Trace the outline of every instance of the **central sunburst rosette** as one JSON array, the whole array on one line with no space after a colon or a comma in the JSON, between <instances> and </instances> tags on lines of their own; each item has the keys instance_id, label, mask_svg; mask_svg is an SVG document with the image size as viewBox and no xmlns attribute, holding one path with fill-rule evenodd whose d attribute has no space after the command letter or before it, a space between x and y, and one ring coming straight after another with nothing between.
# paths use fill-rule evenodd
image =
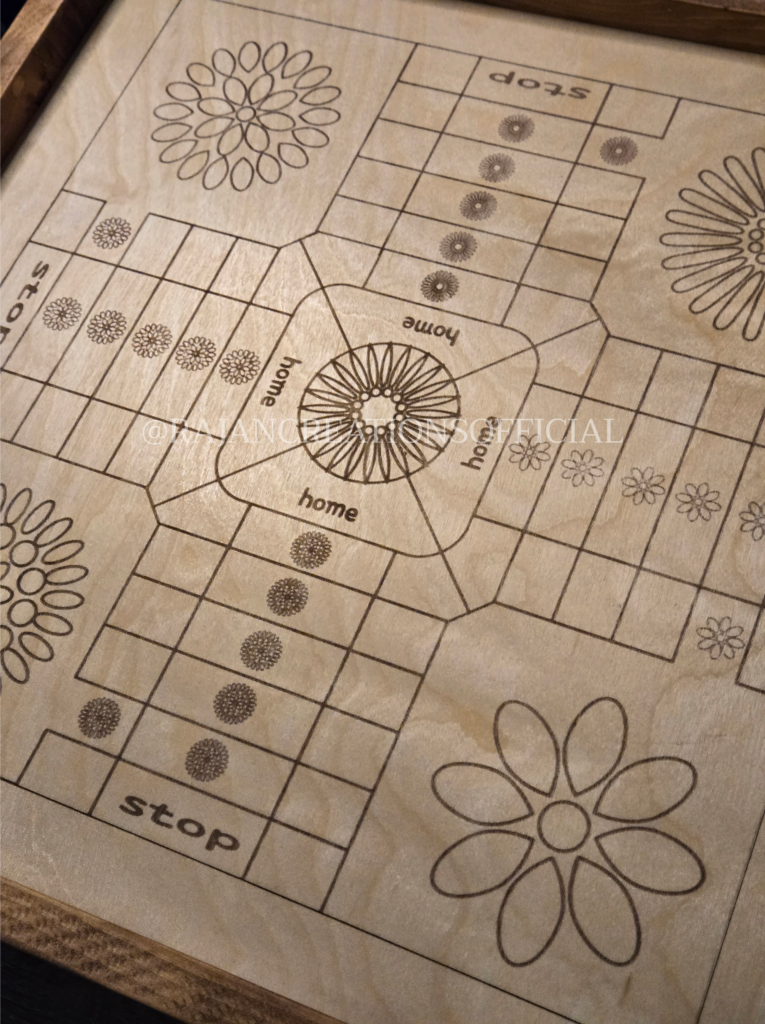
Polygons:
<instances>
[{"instance_id":1,"label":"central sunburst rosette","mask_svg":"<svg viewBox=\"0 0 765 1024\"><path fill-rule=\"evenodd\" d=\"M302 440L311 458L325 470L341 479L363 483L385 483L410 476L430 463L447 447L460 414L460 397L456 382L443 364L428 352L407 345L378 343L351 350L331 360L315 376L304 393L298 412L298 424Z\"/></svg>"}]
</instances>

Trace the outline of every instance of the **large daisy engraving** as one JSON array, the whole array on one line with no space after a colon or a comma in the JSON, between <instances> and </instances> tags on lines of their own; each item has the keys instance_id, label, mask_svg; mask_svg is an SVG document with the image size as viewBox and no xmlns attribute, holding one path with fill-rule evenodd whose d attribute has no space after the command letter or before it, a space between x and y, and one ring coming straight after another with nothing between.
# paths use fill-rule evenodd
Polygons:
<instances>
[{"instance_id":1,"label":"large daisy engraving","mask_svg":"<svg viewBox=\"0 0 765 1024\"><path fill-rule=\"evenodd\" d=\"M457 385L446 367L429 353L406 345L389 343L368 345L345 353L329 362L313 379L304 393L298 413L298 425L303 443L311 458L330 473L343 479L366 483L384 483L410 476L436 458L447 446L454 431L454 422L459 416L460 403Z\"/></svg>"},{"instance_id":2,"label":"large daisy engraving","mask_svg":"<svg viewBox=\"0 0 765 1024\"><path fill-rule=\"evenodd\" d=\"M519 967L534 963L550 948L568 916L585 945L605 963L625 967L637 958L642 944L642 928L632 889L675 897L695 892L707 877L701 860L684 842L652 824L685 803L695 788L698 774L690 761L674 756L650 757L620 767L627 746L628 720L624 707L614 698L604 697L591 701L578 713L561 744L541 714L525 701L509 700L496 709L494 735L499 767L463 761L443 764L430 781L435 798L460 820L482 827L459 838L434 861L430 877L433 888L444 896L461 899L495 895L496 934L499 953L508 964Z\"/></svg>"},{"instance_id":3,"label":"large daisy engraving","mask_svg":"<svg viewBox=\"0 0 765 1024\"><path fill-rule=\"evenodd\" d=\"M765 148L757 147L747 159L727 155L720 171L705 169L697 175L701 187L681 188L679 195L683 205L667 212L666 218L676 229L661 236L663 245L680 251L663 259L662 265L666 270L682 272L672 282L672 291L690 296L688 309L695 314L710 314L715 329L726 330L735 325L745 340L753 341L761 336L765 319Z\"/></svg>"},{"instance_id":4,"label":"large daisy engraving","mask_svg":"<svg viewBox=\"0 0 765 1024\"><path fill-rule=\"evenodd\" d=\"M215 189L227 181L235 191L246 191L256 179L269 185L279 181L285 168L298 169L308 166L311 151L325 147L331 140L326 130L342 116L334 105L342 90L328 82L333 69L315 62L309 49L290 54L284 41L263 48L255 41L246 41L236 53L224 48L216 50L208 63L194 62L186 67L185 77L166 85L167 100L156 107L153 115L162 123L152 131L152 139L161 144L160 162L177 165L176 176L183 181L197 177L205 189Z\"/></svg>"},{"instance_id":5,"label":"large daisy engraving","mask_svg":"<svg viewBox=\"0 0 765 1024\"><path fill-rule=\"evenodd\" d=\"M5 676L18 683L27 683L35 661L46 662L53 660L55 638L69 635L74 629L69 613L84 603L84 595L70 588L89 574L86 567L75 562L84 547L84 542L69 536L73 521L69 517L55 518L55 501L47 500L35 504L32 491L26 487L10 497L5 486L0 483L0 550L2 557L0 564L0 605L2 609L2 624L0 628L0 662Z\"/></svg>"}]
</instances>

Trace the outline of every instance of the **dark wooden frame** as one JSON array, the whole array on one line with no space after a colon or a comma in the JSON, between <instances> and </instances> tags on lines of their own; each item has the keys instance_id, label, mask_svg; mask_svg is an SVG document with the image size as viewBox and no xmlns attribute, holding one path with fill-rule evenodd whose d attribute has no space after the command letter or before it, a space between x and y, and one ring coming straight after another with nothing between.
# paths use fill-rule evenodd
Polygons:
<instances>
[{"instance_id":1,"label":"dark wooden frame","mask_svg":"<svg viewBox=\"0 0 765 1024\"><path fill-rule=\"evenodd\" d=\"M9 881L3 881L0 920L5 941L70 969L106 986L192 1024L224 1019L229 1024L338 1024L333 1019L168 948ZM109 0L28 0L2 40L0 48L0 159L4 165L37 117L46 100L107 5ZM734 11L689 0L486 0L494 6L757 53L765 54L765 0L760 14Z\"/></svg>"}]
</instances>

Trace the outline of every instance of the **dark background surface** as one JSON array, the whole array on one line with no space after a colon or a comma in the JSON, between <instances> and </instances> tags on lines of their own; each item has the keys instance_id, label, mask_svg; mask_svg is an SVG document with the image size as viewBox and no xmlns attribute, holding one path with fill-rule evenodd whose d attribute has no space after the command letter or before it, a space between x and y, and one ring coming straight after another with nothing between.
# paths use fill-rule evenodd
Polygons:
<instances>
[{"instance_id":1,"label":"dark background surface","mask_svg":"<svg viewBox=\"0 0 765 1024\"><path fill-rule=\"evenodd\" d=\"M3 974L0 989L0 1014L3 1024L176 1024L175 1019L111 991L74 973L3 943L0 947L0 970ZM4 33L22 6L25 0L3 0L0 4L0 29Z\"/></svg>"},{"instance_id":2,"label":"dark background surface","mask_svg":"<svg viewBox=\"0 0 765 1024\"><path fill-rule=\"evenodd\" d=\"M76 974L3 943L0 949L0 962L2 969L2 985L0 991L0 1015L4 1024L178 1024L175 1019L85 979Z\"/></svg>"},{"instance_id":3,"label":"dark background surface","mask_svg":"<svg viewBox=\"0 0 765 1024\"><path fill-rule=\"evenodd\" d=\"M24 0L3 0L0 4L0 27L3 34L23 5Z\"/></svg>"}]
</instances>

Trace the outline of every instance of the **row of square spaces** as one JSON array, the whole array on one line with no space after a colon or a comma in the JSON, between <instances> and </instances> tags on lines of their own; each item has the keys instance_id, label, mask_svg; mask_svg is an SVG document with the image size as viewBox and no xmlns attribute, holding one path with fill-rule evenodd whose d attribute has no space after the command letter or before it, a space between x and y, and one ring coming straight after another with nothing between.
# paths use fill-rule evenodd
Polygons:
<instances>
[{"instance_id":1,"label":"row of square spaces","mask_svg":"<svg viewBox=\"0 0 765 1024\"><path fill-rule=\"evenodd\" d=\"M33 236L34 241L67 252L76 252L92 261L114 264L149 275L249 302L269 268L277 252L275 248L153 214L148 215L137 230L124 218L109 217L100 200L63 190L58 196Z\"/></svg>"},{"instance_id":2,"label":"row of square spaces","mask_svg":"<svg viewBox=\"0 0 765 1024\"><path fill-rule=\"evenodd\" d=\"M241 878L257 853L259 867L251 880L278 891L291 884L293 897L311 906L320 903L342 857L342 844L307 834L299 825L271 824L270 838L264 836L269 818L206 791L135 764L118 759L83 743L46 730L19 783L22 787L187 856ZM318 830L349 839L366 802L366 792L343 783L305 768L292 779L283 804L285 817L318 826ZM268 873L280 868L297 868L293 857L284 858L283 851L296 852L296 846L306 860L301 877L293 881L290 870L280 885L268 885ZM317 878L311 870L311 859L321 865ZM242 770L241 758L237 759L236 768ZM350 792L356 802L347 799Z\"/></svg>"},{"instance_id":3,"label":"row of square spaces","mask_svg":"<svg viewBox=\"0 0 765 1024\"><path fill-rule=\"evenodd\" d=\"M518 422L524 430L513 438L481 504L481 516L624 562L696 584L704 580L708 586L747 600L759 601L765 591L765 552L755 538L760 538L762 496L757 498L765 469L765 448L598 403L535 387Z\"/></svg>"},{"instance_id":4,"label":"row of square spaces","mask_svg":"<svg viewBox=\"0 0 765 1024\"><path fill-rule=\"evenodd\" d=\"M749 371L739 370L610 336L602 352L595 352L587 367L592 370L583 381L584 389L555 381L556 386L627 409L633 409L671 422L692 425L709 432L746 441L754 440L765 425L765 376ZM563 338L552 343L560 348L568 344ZM544 345L539 354L544 361Z\"/></svg>"},{"instance_id":5,"label":"row of square spaces","mask_svg":"<svg viewBox=\"0 0 765 1024\"><path fill-rule=\"evenodd\" d=\"M695 650L728 660L741 655L753 630L757 612L756 604L739 601L728 595L707 591L675 579L576 549L532 534L524 534L509 567L498 597L499 603L673 661L689 626ZM694 652L694 657L703 664L704 658Z\"/></svg>"},{"instance_id":6,"label":"row of square spaces","mask_svg":"<svg viewBox=\"0 0 765 1024\"><path fill-rule=\"evenodd\" d=\"M181 652L174 654L170 647L107 625L102 630L76 677L119 700L125 722L130 722L131 710L117 698L124 697L131 703L152 700L169 711L194 718L201 723L222 730L226 723L215 712L215 699L223 687L243 682L254 691L259 713L257 718L243 720L236 732L251 742L294 758L322 703L348 716L392 730L399 729L416 692L420 675L358 652L336 655L328 671L319 659L320 645L302 647L302 654L316 658L311 664L311 677L320 674L321 686L312 677L297 694L289 673L260 668L259 675L240 659L241 646L262 623L242 616L240 632L231 628L233 654L225 668L209 657ZM115 752L125 737L120 729L104 748ZM283 637L282 654L288 659L290 637ZM283 718L285 709L296 718L295 726ZM70 733L78 735L72 719ZM190 681L187 694L182 680Z\"/></svg>"},{"instance_id":7,"label":"row of square spaces","mask_svg":"<svg viewBox=\"0 0 765 1024\"><path fill-rule=\"evenodd\" d=\"M450 93L462 93L498 102L513 102L528 108L584 120L595 119L597 123L627 131L659 136L664 135L672 118L677 102L675 97L650 91L631 88L560 74L556 71L484 58L477 61L475 56L448 51L418 44L400 77L401 82Z\"/></svg>"},{"instance_id":8,"label":"row of square spaces","mask_svg":"<svg viewBox=\"0 0 765 1024\"><path fill-rule=\"evenodd\" d=\"M268 817L274 812L280 821L342 847L348 843L392 746L395 733L326 708L319 715L301 764L255 745L155 707L146 707L133 728L119 759L161 778L207 793L240 810ZM113 763L113 754L59 733L45 735L20 780L22 785L87 812ZM62 784L57 780L71 758L83 758L92 771L73 770L73 777ZM102 721L115 702L102 698ZM54 754L63 749L62 764ZM337 772L351 776L347 782Z\"/></svg>"},{"instance_id":9,"label":"row of square spaces","mask_svg":"<svg viewBox=\"0 0 765 1024\"><path fill-rule=\"evenodd\" d=\"M342 193L389 208L397 208L415 182L411 172L426 170L430 173L503 192L509 192L622 219L628 217L641 185L641 178L604 168L584 166L510 147L499 135L495 140L481 141L382 120L378 120L360 153L361 158L388 166L388 176L373 173L362 165L354 167L351 180L344 184Z\"/></svg>"}]
</instances>

